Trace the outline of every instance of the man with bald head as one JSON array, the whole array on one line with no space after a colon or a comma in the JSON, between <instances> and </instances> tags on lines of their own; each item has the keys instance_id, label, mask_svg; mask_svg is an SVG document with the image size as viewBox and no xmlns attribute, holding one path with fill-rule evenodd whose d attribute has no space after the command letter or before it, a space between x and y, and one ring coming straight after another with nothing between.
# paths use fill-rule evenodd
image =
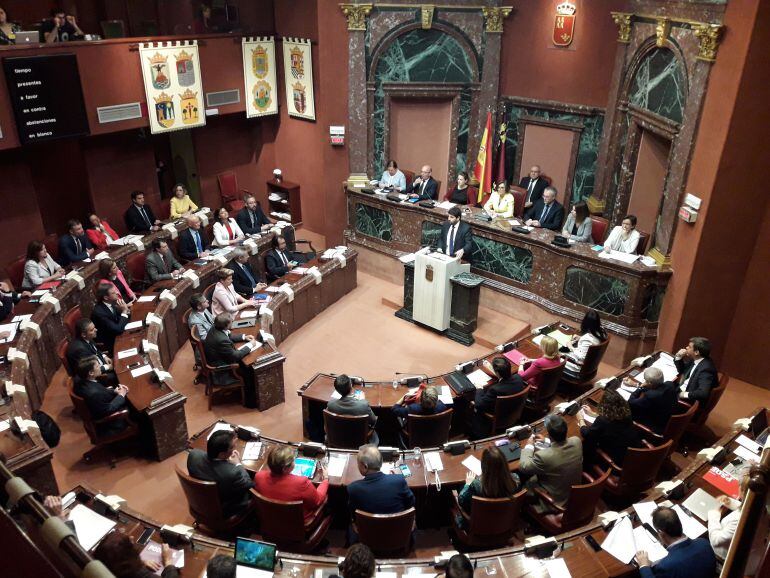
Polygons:
<instances>
[{"instance_id":1,"label":"man with bald head","mask_svg":"<svg viewBox=\"0 0 770 578\"><path fill-rule=\"evenodd\" d=\"M542 198L544 190L548 184L545 179L541 177L541 168L537 165L533 165L530 169L528 176L521 179L519 186L527 191L525 196L524 213L524 218L531 218L532 210L536 201Z\"/></svg>"},{"instance_id":2,"label":"man with bald head","mask_svg":"<svg viewBox=\"0 0 770 578\"><path fill-rule=\"evenodd\" d=\"M349 505L352 513L357 509L376 514L389 514L401 512L413 506L415 502L415 498L407 483L405 478L401 473L387 474L381 473L382 457L380 452L375 445L364 445L359 448L357 459L358 469L363 478L352 483L348 486Z\"/></svg>"},{"instance_id":3,"label":"man with bald head","mask_svg":"<svg viewBox=\"0 0 770 578\"><path fill-rule=\"evenodd\" d=\"M415 199L419 201L424 200L436 200L438 196L438 184L436 180L432 178L432 168L428 165L424 165L419 174L407 188L406 193L410 199Z\"/></svg>"},{"instance_id":4,"label":"man with bald head","mask_svg":"<svg viewBox=\"0 0 770 578\"><path fill-rule=\"evenodd\" d=\"M180 233L178 249L180 257L186 261L193 261L201 257L209 255L210 243L202 227L200 219L197 215L191 215L186 218L188 228Z\"/></svg>"}]
</instances>

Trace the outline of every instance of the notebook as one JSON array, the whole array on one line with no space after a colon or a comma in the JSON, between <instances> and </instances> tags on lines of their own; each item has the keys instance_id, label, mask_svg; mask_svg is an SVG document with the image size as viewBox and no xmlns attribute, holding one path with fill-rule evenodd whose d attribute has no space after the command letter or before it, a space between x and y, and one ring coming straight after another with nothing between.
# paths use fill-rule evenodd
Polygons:
<instances>
[{"instance_id":1,"label":"notebook","mask_svg":"<svg viewBox=\"0 0 770 578\"><path fill-rule=\"evenodd\" d=\"M273 576L276 560L276 546L272 544L244 538L237 537L235 549L236 573L236 578L268 578Z\"/></svg>"}]
</instances>

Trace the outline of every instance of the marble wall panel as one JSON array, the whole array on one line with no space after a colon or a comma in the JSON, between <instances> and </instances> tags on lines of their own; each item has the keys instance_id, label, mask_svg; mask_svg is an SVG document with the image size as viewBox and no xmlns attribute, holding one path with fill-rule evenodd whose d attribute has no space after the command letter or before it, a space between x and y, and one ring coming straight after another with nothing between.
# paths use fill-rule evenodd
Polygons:
<instances>
[{"instance_id":1,"label":"marble wall panel","mask_svg":"<svg viewBox=\"0 0 770 578\"><path fill-rule=\"evenodd\" d=\"M472 267L525 284L529 282L532 274L533 262L533 256L531 252L524 248L499 242L484 237L474 236L473 240Z\"/></svg>"},{"instance_id":2,"label":"marble wall panel","mask_svg":"<svg viewBox=\"0 0 770 578\"><path fill-rule=\"evenodd\" d=\"M686 76L681 63L670 49L663 48L656 48L648 53L641 62L636 70L629 94L629 102L678 123L682 123L687 87Z\"/></svg>"},{"instance_id":3,"label":"marble wall panel","mask_svg":"<svg viewBox=\"0 0 770 578\"><path fill-rule=\"evenodd\" d=\"M356 218L356 230L362 234L380 239L386 241L391 241L393 234L393 225L391 215L387 212L368 205L361 204L357 204L355 208Z\"/></svg>"},{"instance_id":4,"label":"marble wall panel","mask_svg":"<svg viewBox=\"0 0 770 578\"><path fill-rule=\"evenodd\" d=\"M658 322L666 292L666 286L651 285L647 287L644 304L641 312L644 319L653 322Z\"/></svg>"},{"instance_id":5,"label":"marble wall panel","mask_svg":"<svg viewBox=\"0 0 770 578\"><path fill-rule=\"evenodd\" d=\"M429 246L434 249L438 247L439 239L441 232L441 225L430 221L423 221L421 228L421 246Z\"/></svg>"},{"instance_id":6,"label":"marble wall panel","mask_svg":"<svg viewBox=\"0 0 770 578\"><path fill-rule=\"evenodd\" d=\"M506 108L507 134L506 147L506 173L509 179L517 184L520 175L516 173L515 161L519 144L518 121L520 117L525 116L541 118L545 120L561 121L576 124L583 124L584 128L581 134L572 186L572 202L583 200L590 196L594 191L596 166L602 134L604 115L600 114L580 115L572 113L559 111L544 107L509 104Z\"/></svg>"},{"instance_id":7,"label":"marble wall panel","mask_svg":"<svg viewBox=\"0 0 770 578\"><path fill-rule=\"evenodd\" d=\"M563 291L564 297L573 302L613 315L619 315L623 313L628 295L628 285L624 280L604 275L575 266L566 269Z\"/></svg>"}]
</instances>

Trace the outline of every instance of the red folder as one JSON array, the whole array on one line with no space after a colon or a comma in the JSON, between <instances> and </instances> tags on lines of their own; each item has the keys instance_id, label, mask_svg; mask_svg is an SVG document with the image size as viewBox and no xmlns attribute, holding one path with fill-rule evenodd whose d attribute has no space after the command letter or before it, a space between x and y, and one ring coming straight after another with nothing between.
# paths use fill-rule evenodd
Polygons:
<instances>
[{"instance_id":1,"label":"red folder","mask_svg":"<svg viewBox=\"0 0 770 578\"><path fill-rule=\"evenodd\" d=\"M521 360L526 357L517 349L510 350L512 351L504 353L504 357L508 359L511 363L517 366L521 365Z\"/></svg>"},{"instance_id":2,"label":"red folder","mask_svg":"<svg viewBox=\"0 0 770 578\"><path fill-rule=\"evenodd\" d=\"M727 473L714 465L707 473L703 475L703 479L730 497L739 498L740 488L739 490L740 484L738 479Z\"/></svg>"},{"instance_id":3,"label":"red folder","mask_svg":"<svg viewBox=\"0 0 770 578\"><path fill-rule=\"evenodd\" d=\"M36 287L37 290L51 290L57 288L61 283L61 281L56 280L58 281L52 281L44 283Z\"/></svg>"}]
</instances>

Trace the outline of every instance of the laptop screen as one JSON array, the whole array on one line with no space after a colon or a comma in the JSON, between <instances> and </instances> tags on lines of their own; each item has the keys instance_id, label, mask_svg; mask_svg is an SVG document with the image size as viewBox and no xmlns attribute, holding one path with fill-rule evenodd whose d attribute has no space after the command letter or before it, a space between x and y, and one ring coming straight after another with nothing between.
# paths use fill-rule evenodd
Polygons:
<instances>
[{"instance_id":1,"label":"laptop screen","mask_svg":"<svg viewBox=\"0 0 770 578\"><path fill-rule=\"evenodd\" d=\"M314 475L316 468L316 461L312 459L299 457L295 459L295 465L292 471L292 474L297 475L304 476L311 479Z\"/></svg>"},{"instance_id":2,"label":"laptop screen","mask_svg":"<svg viewBox=\"0 0 770 578\"><path fill-rule=\"evenodd\" d=\"M276 546L272 544L239 537L236 539L235 558L237 563L253 568L273 572L275 567L276 559Z\"/></svg>"}]
</instances>

